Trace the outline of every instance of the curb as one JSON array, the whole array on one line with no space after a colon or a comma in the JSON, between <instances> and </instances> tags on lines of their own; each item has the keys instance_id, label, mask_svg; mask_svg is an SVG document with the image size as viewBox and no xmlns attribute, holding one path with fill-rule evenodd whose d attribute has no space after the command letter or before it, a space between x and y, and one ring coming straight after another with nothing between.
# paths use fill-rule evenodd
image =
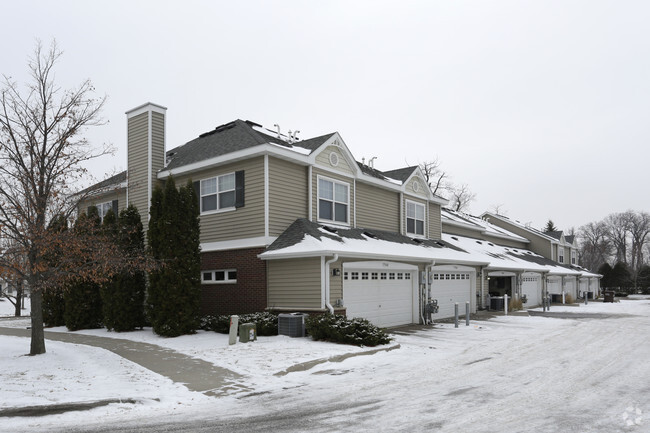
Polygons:
<instances>
[{"instance_id":1,"label":"curb","mask_svg":"<svg viewBox=\"0 0 650 433\"><path fill-rule=\"evenodd\" d=\"M352 357L372 355L381 352L387 352L401 348L400 343L392 346L361 352L356 352L333 356L328 358L324 358L305 362L294 365L280 372L274 373L274 376L281 377L293 372L306 371L314 367L314 366L328 362L341 362Z\"/></svg>"},{"instance_id":2,"label":"curb","mask_svg":"<svg viewBox=\"0 0 650 433\"><path fill-rule=\"evenodd\" d=\"M145 399L138 399L127 398L125 399L109 399L86 402L77 402L36 406L28 406L16 408L12 408L0 409L0 417L31 417L44 416L63 413L71 411L77 411L88 410L102 406L118 403L134 404L143 403ZM154 399L146 399L150 401L161 401L156 398Z\"/></svg>"}]
</instances>

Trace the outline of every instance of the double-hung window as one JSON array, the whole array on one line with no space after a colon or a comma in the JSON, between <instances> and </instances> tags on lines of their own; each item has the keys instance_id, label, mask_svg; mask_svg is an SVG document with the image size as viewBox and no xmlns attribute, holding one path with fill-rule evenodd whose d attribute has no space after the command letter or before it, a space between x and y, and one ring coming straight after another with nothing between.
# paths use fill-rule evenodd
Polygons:
<instances>
[{"instance_id":1,"label":"double-hung window","mask_svg":"<svg viewBox=\"0 0 650 433\"><path fill-rule=\"evenodd\" d=\"M425 209L423 204L418 203L410 201L407 201L406 204L406 228L407 234L419 236L424 236L425 218Z\"/></svg>"},{"instance_id":2,"label":"double-hung window","mask_svg":"<svg viewBox=\"0 0 650 433\"><path fill-rule=\"evenodd\" d=\"M577 263L576 256L576 252L575 250L571 250L571 263L572 265L576 265Z\"/></svg>"},{"instance_id":3,"label":"double-hung window","mask_svg":"<svg viewBox=\"0 0 650 433\"><path fill-rule=\"evenodd\" d=\"M231 208L235 208L235 200L236 196L235 189L235 173L232 173L224 175L201 180L200 187L200 195L201 213Z\"/></svg>"},{"instance_id":4,"label":"double-hung window","mask_svg":"<svg viewBox=\"0 0 650 433\"><path fill-rule=\"evenodd\" d=\"M321 220L347 224L348 222L349 196L349 186L348 184L326 179L318 178L318 218Z\"/></svg>"},{"instance_id":5,"label":"double-hung window","mask_svg":"<svg viewBox=\"0 0 650 433\"><path fill-rule=\"evenodd\" d=\"M564 248L559 248L558 253L558 262L560 263L564 263Z\"/></svg>"}]
</instances>

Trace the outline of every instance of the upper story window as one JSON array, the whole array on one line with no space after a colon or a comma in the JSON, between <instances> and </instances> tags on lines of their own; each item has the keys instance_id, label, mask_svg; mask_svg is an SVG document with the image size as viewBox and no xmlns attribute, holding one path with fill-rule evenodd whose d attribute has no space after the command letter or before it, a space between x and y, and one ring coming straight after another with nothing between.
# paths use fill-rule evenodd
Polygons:
<instances>
[{"instance_id":1,"label":"upper story window","mask_svg":"<svg viewBox=\"0 0 650 433\"><path fill-rule=\"evenodd\" d=\"M348 224L349 194L349 184L322 178L318 178L318 216L319 220L331 221L334 222Z\"/></svg>"},{"instance_id":2,"label":"upper story window","mask_svg":"<svg viewBox=\"0 0 650 433\"><path fill-rule=\"evenodd\" d=\"M419 236L424 236L425 218L425 209L423 204L418 203L410 201L406 201L406 228L407 234Z\"/></svg>"},{"instance_id":3,"label":"upper story window","mask_svg":"<svg viewBox=\"0 0 650 433\"><path fill-rule=\"evenodd\" d=\"M231 208L235 208L235 173L229 173L229 174L201 180L200 185L200 199L201 213Z\"/></svg>"},{"instance_id":4,"label":"upper story window","mask_svg":"<svg viewBox=\"0 0 650 433\"><path fill-rule=\"evenodd\" d=\"M577 263L576 256L576 252L577 251L573 250L571 252L571 263L572 265L576 265Z\"/></svg>"},{"instance_id":5,"label":"upper story window","mask_svg":"<svg viewBox=\"0 0 650 433\"><path fill-rule=\"evenodd\" d=\"M558 248L558 262L560 263L564 263L564 248Z\"/></svg>"}]
</instances>

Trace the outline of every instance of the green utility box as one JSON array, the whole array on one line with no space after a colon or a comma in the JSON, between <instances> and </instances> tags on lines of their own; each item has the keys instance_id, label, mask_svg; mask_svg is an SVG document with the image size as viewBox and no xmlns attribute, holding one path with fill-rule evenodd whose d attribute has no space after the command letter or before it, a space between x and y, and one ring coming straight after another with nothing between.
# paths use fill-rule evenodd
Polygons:
<instances>
[{"instance_id":1,"label":"green utility box","mask_svg":"<svg viewBox=\"0 0 650 433\"><path fill-rule=\"evenodd\" d=\"M254 341L257 339L256 324L254 323L244 323L239 326L239 342L246 343L250 341Z\"/></svg>"}]
</instances>

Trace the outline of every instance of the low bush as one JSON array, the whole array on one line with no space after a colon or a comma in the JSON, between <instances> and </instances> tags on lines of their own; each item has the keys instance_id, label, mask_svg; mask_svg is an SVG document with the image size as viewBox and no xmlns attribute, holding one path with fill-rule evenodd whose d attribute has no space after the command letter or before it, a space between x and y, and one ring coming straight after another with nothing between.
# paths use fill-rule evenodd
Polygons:
<instances>
[{"instance_id":1,"label":"low bush","mask_svg":"<svg viewBox=\"0 0 650 433\"><path fill-rule=\"evenodd\" d=\"M306 330L311 335L314 340L324 340L339 343L361 346L373 346L390 343L391 339L383 330L372 324L368 320L357 318L349 319L341 315L334 315L324 314L316 316L309 316L306 320Z\"/></svg>"},{"instance_id":2,"label":"low bush","mask_svg":"<svg viewBox=\"0 0 650 433\"><path fill-rule=\"evenodd\" d=\"M571 294L565 294L565 303L568 304L572 304L576 301L575 300Z\"/></svg>"},{"instance_id":3,"label":"low bush","mask_svg":"<svg viewBox=\"0 0 650 433\"><path fill-rule=\"evenodd\" d=\"M278 335L278 315L266 312L253 313L239 315L239 324L246 323L256 323L257 336L271 336ZM230 323L230 315L206 315L201 318L200 324L200 328L207 331L211 331L225 334L229 333Z\"/></svg>"}]
</instances>

